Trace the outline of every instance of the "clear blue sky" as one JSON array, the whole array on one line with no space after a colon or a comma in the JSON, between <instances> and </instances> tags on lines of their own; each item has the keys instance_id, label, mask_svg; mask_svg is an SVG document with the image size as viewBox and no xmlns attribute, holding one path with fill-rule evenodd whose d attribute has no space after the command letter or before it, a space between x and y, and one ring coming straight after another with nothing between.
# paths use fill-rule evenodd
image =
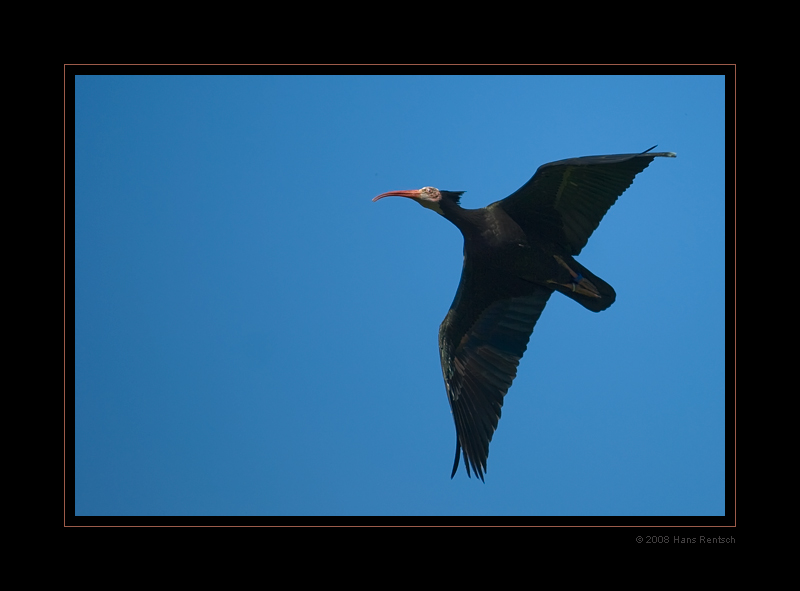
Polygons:
<instances>
[{"instance_id":1,"label":"clear blue sky","mask_svg":"<svg viewBox=\"0 0 800 591\"><path fill-rule=\"evenodd\" d=\"M724 345L725 341L725 79L717 76L147 76L78 76L75 89L75 508L77 515L724 515L725 505ZM428 186L464 191L463 206L482 207L517 190L543 163L576 156L638 152L655 145L679 158L654 160L612 208L577 259L617 290L616 304L598 315L555 293L536 326L491 445L485 484L460 472L450 480L456 434L444 389L437 346L437 330L453 299L461 271L462 239L455 226L405 198L370 202L379 192Z\"/></svg>"}]
</instances>

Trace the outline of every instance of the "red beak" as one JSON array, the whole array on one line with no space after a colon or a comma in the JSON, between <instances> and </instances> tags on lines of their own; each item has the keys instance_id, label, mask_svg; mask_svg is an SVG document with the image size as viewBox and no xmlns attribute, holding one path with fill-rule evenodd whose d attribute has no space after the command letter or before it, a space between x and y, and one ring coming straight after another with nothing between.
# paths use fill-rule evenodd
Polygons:
<instances>
[{"instance_id":1,"label":"red beak","mask_svg":"<svg viewBox=\"0 0 800 591\"><path fill-rule=\"evenodd\" d=\"M373 202L388 196L398 196L410 198L415 199L419 197L421 190L404 190L387 192L377 196L372 199Z\"/></svg>"}]
</instances>

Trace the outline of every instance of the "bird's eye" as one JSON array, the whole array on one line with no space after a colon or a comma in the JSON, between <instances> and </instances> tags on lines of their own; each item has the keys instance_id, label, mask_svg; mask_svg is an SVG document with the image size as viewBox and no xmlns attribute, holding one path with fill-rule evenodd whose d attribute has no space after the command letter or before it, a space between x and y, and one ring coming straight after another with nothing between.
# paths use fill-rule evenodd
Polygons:
<instances>
[{"instance_id":1,"label":"bird's eye","mask_svg":"<svg viewBox=\"0 0 800 591\"><path fill-rule=\"evenodd\" d=\"M429 187L423 187L421 191L426 199L433 201L438 201L440 198L440 194L438 190L434 187L427 186Z\"/></svg>"}]
</instances>

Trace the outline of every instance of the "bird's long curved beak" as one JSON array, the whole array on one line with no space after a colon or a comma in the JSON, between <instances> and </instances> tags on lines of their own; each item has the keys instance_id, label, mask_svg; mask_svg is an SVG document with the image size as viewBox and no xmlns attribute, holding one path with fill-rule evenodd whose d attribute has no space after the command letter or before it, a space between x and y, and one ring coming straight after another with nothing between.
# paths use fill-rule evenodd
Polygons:
<instances>
[{"instance_id":1,"label":"bird's long curved beak","mask_svg":"<svg viewBox=\"0 0 800 591\"><path fill-rule=\"evenodd\" d=\"M418 190L406 190L392 191L384 193L373 198L372 201L374 202L388 196L398 196L410 198L414 199L418 199L422 190L416 189Z\"/></svg>"}]
</instances>

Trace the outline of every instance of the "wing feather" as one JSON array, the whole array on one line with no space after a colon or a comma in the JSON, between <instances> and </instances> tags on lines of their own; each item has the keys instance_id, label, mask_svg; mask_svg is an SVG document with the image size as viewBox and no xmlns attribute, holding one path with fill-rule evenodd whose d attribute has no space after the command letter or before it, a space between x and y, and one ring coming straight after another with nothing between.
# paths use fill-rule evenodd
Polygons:
<instances>
[{"instance_id":1,"label":"wing feather","mask_svg":"<svg viewBox=\"0 0 800 591\"><path fill-rule=\"evenodd\" d=\"M632 183L636 175L645 169L655 157L675 157L671 152L646 152L639 154L629 154L581 157L549 163L541 166L530 180L513 194L498 203L519 225L527 235L546 239L563 247L573 256L578 255L608 210Z\"/></svg>"},{"instance_id":2,"label":"wing feather","mask_svg":"<svg viewBox=\"0 0 800 591\"><path fill-rule=\"evenodd\" d=\"M489 445L499 421L504 397L514 380L519 362L525 351L532 331L553 290L530 284L525 287L527 294L491 302L479 311L475 311L474 298L467 304L458 297L440 328L440 353L446 389L456 428L456 455L451 477L456 473L462 451L467 474L473 472L483 481L488 455ZM464 335L453 329L466 324L455 320L465 314L470 318Z\"/></svg>"}]
</instances>

